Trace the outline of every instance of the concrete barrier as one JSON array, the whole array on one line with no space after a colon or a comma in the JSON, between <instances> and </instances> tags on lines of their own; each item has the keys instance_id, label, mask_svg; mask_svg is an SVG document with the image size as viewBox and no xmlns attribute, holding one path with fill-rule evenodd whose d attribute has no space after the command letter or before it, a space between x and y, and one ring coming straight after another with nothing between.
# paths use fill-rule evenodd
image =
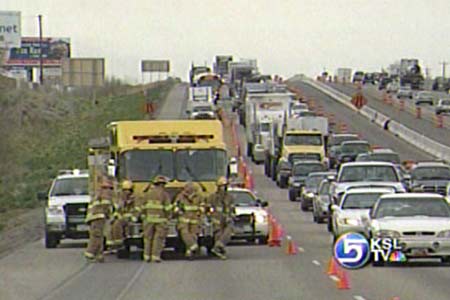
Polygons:
<instances>
[{"instance_id":1,"label":"concrete barrier","mask_svg":"<svg viewBox=\"0 0 450 300\"><path fill-rule=\"evenodd\" d=\"M447 162L450 162L450 147L439 143L411 129L396 121L392 120L387 116L365 105L359 112L362 115L382 128L391 132L396 136L429 154ZM335 100L355 111L358 111L351 103L351 97L340 92L320 82L318 82L308 78L302 78L302 81L307 84L326 94Z\"/></svg>"}]
</instances>

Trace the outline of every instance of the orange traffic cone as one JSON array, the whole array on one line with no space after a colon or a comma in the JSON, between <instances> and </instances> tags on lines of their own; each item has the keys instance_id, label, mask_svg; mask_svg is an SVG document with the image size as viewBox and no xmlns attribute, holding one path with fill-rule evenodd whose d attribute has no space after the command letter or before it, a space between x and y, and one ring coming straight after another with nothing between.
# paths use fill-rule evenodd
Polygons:
<instances>
[{"instance_id":1,"label":"orange traffic cone","mask_svg":"<svg viewBox=\"0 0 450 300\"><path fill-rule=\"evenodd\" d=\"M335 258L332 256L329 261L327 273L327 275L333 276L338 274L338 267Z\"/></svg>"},{"instance_id":2,"label":"orange traffic cone","mask_svg":"<svg viewBox=\"0 0 450 300\"><path fill-rule=\"evenodd\" d=\"M295 244L290 236L287 236L287 241L286 254L289 255L294 255L298 254L298 250Z\"/></svg>"},{"instance_id":3,"label":"orange traffic cone","mask_svg":"<svg viewBox=\"0 0 450 300\"><path fill-rule=\"evenodd\" d=\"M269 247L281 247L281 229L279 224L278 224L274 221L272 225L270 230L269 235L268 243Z\"/></svg>"},{"instance_id":4,"label":"orange traffic cone","mask_svg":"<svg viewBox=\"0 0 450 300\"><path fill-rule=\"evenodd\" d=\"M337 288L340 289L350 289L350 284L347 272L344 269L340 268L338 270L338 275Z\"/></svg>"}]
</instances>

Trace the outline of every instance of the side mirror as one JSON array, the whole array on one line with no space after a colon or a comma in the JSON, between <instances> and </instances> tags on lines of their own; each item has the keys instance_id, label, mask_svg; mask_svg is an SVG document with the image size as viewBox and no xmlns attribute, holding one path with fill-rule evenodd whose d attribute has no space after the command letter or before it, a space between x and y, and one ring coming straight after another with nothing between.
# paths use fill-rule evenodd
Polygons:
<instances>
[{"instance_id":1,"label":"side mirror","mask_svg":"<svg viewBox=\"0 0 450 300\"><path fill-rule=\"evenodd\" d=\"M340 210L340 207L338 205L334 204L331 205L331 209L332 211L336 211Z\"/></svg>"},{"instance_id":2,"label":"side mirror","mask_svg":"<svg viewBox=\"0 0 450 300\"><path fill-rule=\"evenodd\" d=\"M48 193L46 192L38 192L37 195L37 199L40 201L46 201L48 197Z\"/></svg>"},{"instance_id":3,"label":"side mirror","mask_svg":"<svg viewBox=\"0 0 450 300\"><path fill-rule=\"evenodd\" d=\"M108 176L115 177L116 175L116 165L114 159L109 159L108 164Z\"/></svg>"},{"instance_id":4,"label":"side mirror","mask_svg":"<svg viewBox=\"0 0 450 300\"><path fill-rule=\"evenodd\" d=\"M187 115L191 114L191 111L190 110L186 110L185 112Z\"/></svg>"}]
</instances>

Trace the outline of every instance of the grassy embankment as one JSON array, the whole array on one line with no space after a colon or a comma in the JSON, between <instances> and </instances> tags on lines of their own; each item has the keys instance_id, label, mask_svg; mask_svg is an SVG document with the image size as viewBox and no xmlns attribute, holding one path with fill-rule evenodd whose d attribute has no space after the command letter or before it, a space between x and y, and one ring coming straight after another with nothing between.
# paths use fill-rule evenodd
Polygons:
<instances>
[{"instance_id":1,"label":"grassy embankment","mask_svg":"<svg viewBox=\"0 0 450 300\"><path fill-rule=\"evenodd\" d=\"M117 86L117 82L98 92L95 104L90 96L86 96L81 93L68 95L53 91L35 91L26 89L18 90L0 91L0 213L4 213L14 210L21 210L36 207L38 204L35 193L47 190L52 179L60 169L87 168L87 143L92 138L106 136L105 124L115 120L135 120L144 118L144 105L146 100L142 93L126 95L130 87L122 85ZM157 87L149 89L147 99L163 100L176 81L171 80L165 82ZM3 225L0 219L0 231Z\"/></svg>"}]
</instances>

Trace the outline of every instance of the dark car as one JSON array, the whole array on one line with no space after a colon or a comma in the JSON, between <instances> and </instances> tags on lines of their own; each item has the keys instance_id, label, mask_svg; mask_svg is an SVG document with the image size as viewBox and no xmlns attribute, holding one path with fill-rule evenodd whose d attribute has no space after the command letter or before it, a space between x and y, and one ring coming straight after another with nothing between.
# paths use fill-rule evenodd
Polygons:
<instances>
[{"instance_id":1,"label":"dark car","mask_svg":"<svg viewBox=\"0 0 450 300\"><path fill-rule=\"evenodd\" d=\"M414 192L420 192L435 193L440 194L446 196L446 189L447 185L450 181L450 166L444 163L438 162L418 162L413 168L410 173L411 175L411 190Z\"/></svg>"},{"instance_id":2,"label":"dark car","mask_svg":"<svg viewBox=\"0 0 450 300\"><path fill-rule=\"evenodd\" d=\"M355 161L356 158L359 154L371 152L371 147L369 143L366 141L360 140L358 141L347 141L342 143L340 147L339 152L337 159L339 165L343 163Z\"/></svg>"},{"instance_id":3,"label":"dark car","mask_svg":"<svg viewBox=\"0 0 450 300\"><path fill-rule=\"evenodd\" d=\"M388 77L384 77L379 80L378 89L381 90L386 89L387 85L392 82L392 79Z\"/></svg>"},{"instance_id":4,"label":"dark car","mask_svg":"<svg viewBox=\"0 0 450 300\"><path fill-rule=\"evenodd\" d=\"M359 136L356 134L352 134L346 133L344 134L333 134L329 137L327 145L328 147L328 155L330 166L331 168L335 168L335 167L337 163L337 157L339 153L340 145L342 143L346 141L350 141L359 140Z\"/></svg>"},{"instance_id":5,"label":"dark car","mask_svg":"<svg viewBox=\"0 0 450 300\"><path fill-rule=\"evenodd\" d=\"M363 80L363 84L368 84L366 83L375 84L375 78L373 73L368 73L364 74Z\"/></svg>"},{"instance_id":6,"label":"dark car","mask_svg":"<svg viewBox=\"0 0 450 300\"><path fill-rule=\"evenodd\" d=\"M337 172L331 171L327 172L316 172L312 173L306 178L305 183L301 192L301 210L305 211L313 207L313 200L316 195L318 191L319 186L322 180L329 178L330 176L335 177Z\"/></svg>"},{"instance_id":7,"label":"dark car","mask_svg":"<svg viewBox=\"0 0 450 300\"><path fill-rule=\"evenodd\" d=\"M302 194L300 194L305 184L306 179L310 173L317 172L321 172L326 171L326 167L322 163L318 161L308 161L297 161L293 164L290 176L288 183L289 191L289 200L294 201Z\"/></svg>"}]
</instances>

